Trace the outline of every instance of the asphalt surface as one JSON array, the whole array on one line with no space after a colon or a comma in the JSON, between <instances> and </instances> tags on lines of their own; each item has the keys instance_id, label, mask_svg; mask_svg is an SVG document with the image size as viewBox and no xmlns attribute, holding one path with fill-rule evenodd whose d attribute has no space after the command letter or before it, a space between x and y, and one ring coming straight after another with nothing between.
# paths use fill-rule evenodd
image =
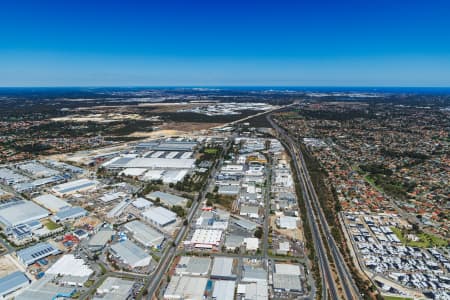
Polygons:
<instances>
[{"instance_id":1,"label":"asphalt surface","mask_svg":"<svg viewBox=\"0 0 450 300\"><path fill-rule=\"evenodd\" d=\"M201 204L204 200L207 192L211 186L212 180L215 176L215 172L220 168L220 166L223 162L223 157L228 150L230 145L228 147L223 149L220 156L220 160L216 167L212 171L211 169L210 175L201 192L200 192L198 201L193 201L193 205L190 210L187 218L188 224L186 225L182 225L182 227L178 233L172 245L167 248L160 261L156 269L151 276L149 282L143 287L148 290L148 294L147 299L150 300L152 299L159 286L164 275L168 270L172 261L176 254L176 250L186 233L189 229L192 220L195 215L200 207Z\"/></svg>"},{"instance_id":2,"label":"asphalt surface","mask_svg":"<svg viewBox=\"0 0 450 300\"><path fill-rule=\"evenodd\" d=\"M324 244L320 232L320 227L330 248L331 253L335 263L339 279L343 288L345 299L359 299L360 297L358 290L349 272L332 236L320 205L303 157L298 149L297 145L291 137L270 118L268 114L267 119L279 135L293 159L299 182L302 188L302 193L306 205L308 221L311 227L315 247L319 263L319 268L322 275L323 285L323 293L322 298L326 299L328 293L332 299L339 299L337 295L337 288L332 275L332 272ZM315 207L318 214L317 219L312 208Z\"/></svg>"}]
</instances>

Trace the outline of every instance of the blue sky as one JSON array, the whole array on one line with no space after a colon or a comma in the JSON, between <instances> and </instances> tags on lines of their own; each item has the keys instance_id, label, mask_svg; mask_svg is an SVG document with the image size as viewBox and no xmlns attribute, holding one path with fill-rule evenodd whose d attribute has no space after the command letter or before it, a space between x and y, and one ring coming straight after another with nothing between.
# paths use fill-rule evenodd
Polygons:
<instances>
[{"instance_id":1,"label":"blue sky","mask_svg":"<svg viewBox=\"0 0 450 300\"><path fill-rule=\"evenodd\" d=\"M213 86L261 85L280 86L450 86L450 1L359 0L349 1L233 1L189 1L132 1L43 0L37 1L5 0L0 2L0 86L74 86L135 85L158 86L164 85Z\"/></svg>"}]
</instances>

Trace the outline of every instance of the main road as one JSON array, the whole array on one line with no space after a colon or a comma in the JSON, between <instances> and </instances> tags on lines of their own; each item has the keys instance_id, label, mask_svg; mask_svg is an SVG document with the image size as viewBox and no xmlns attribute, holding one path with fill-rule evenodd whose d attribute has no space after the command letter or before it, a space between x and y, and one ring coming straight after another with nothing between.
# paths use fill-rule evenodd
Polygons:
<instances>
[{"instance_id":1,"label":"main road","mask_svg":"<svg viewBox=\"0 0 450 300\"><path fill-rule=\"evenodd\" d=\"M233 143L234 135L230 137L230 141L225 148L223 148L220 154L220 159L218 163L214 165L211 171L207 180L198 196L197 201L193 201L193 204L190 210L185 224L183 224L172 244L168 247L166 249L156 269L153 273L149 281L144 287L144 289L147 289L148 293L147 299L152 300L155 293L162 280L163 275L168 271L170 265L176 254L176 250L179 245L184 237L190 226L192 220L195 215L198 211L202 202L203 202L206 196L207 191L212 187L212 180L215 176L216 170L220 168L220 167L223 162L223 157L228 151L232 143Z\"/></svg>"},{"instance_id":2,"label":"main road","mask_svg":"<svg viewBox=\"0 0 450 300\"><path fill-rule=\"evenodd\" d=\"M311 228L315 248L319 262L319 268L321 273L323 285L323 299L329 294L332 299L339 300L336 284L332 272L324 243L325 242L329 245L333 259L335 263L338 277L343 289L345 299L360 299L360 294L349 272L332 236L320 205L305 162L296 142L287 134L285 130L280 127L272 120L269 114L267 119L276 131L281 140L291 155L300 185L301 185L303 198L305 202L307 218ZM327 241L322 240L320 233L321 229ZM318 219L316 216L313 207L317 210Z\"/></svg>"}]
</instances>

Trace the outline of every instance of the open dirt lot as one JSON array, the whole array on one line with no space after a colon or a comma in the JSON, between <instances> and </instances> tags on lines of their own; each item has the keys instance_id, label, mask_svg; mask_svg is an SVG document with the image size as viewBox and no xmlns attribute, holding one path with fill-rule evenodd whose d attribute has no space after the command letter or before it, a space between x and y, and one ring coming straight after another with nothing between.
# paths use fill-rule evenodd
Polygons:
<instances>
[{"instance_id":1,"label":"open dirt lot","mask_svg":"<svg viewBox=\"0 0 450 300\"><path fill-rule=\"evenodd\" d=\"M16 271L22 270L19 266L17 262L14 261L12 257L8 254L9 255L1 256L0 259L0 278L1 278L10 274Z\"/></svg>"},{"instance_id":2,"label":"open dirt lot","mask_svg":"<svg viewBox=\"0 0 450 300\"><path fill-rule=\"evenodd\" d=\"M300 227L294 230L282 229L278 228L276 224L276 217L274 216L270 216L270 226L272 227L273 231L281 234L282 235L301 241L303 241L303 233Z\"/></svg>"}]
</instances>

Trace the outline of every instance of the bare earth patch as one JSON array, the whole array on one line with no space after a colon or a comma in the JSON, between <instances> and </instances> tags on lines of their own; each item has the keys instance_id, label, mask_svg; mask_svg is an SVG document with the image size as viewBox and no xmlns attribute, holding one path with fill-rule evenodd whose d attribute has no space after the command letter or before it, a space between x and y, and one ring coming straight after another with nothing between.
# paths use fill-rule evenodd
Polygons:
<instances>
[{"instance_id":1,"label":"bare earth patch","mask_svg":"<svg viewBox=\"0 0 450 300\"><path fill-rule=\"evenodd\" d=\"M192 131L207 130L214 127L218 126L223 125L223 123L219 123L195 122L167 122L160 127L163 129L175 130L187 132Z\"/></svg>"}]
</instances>

